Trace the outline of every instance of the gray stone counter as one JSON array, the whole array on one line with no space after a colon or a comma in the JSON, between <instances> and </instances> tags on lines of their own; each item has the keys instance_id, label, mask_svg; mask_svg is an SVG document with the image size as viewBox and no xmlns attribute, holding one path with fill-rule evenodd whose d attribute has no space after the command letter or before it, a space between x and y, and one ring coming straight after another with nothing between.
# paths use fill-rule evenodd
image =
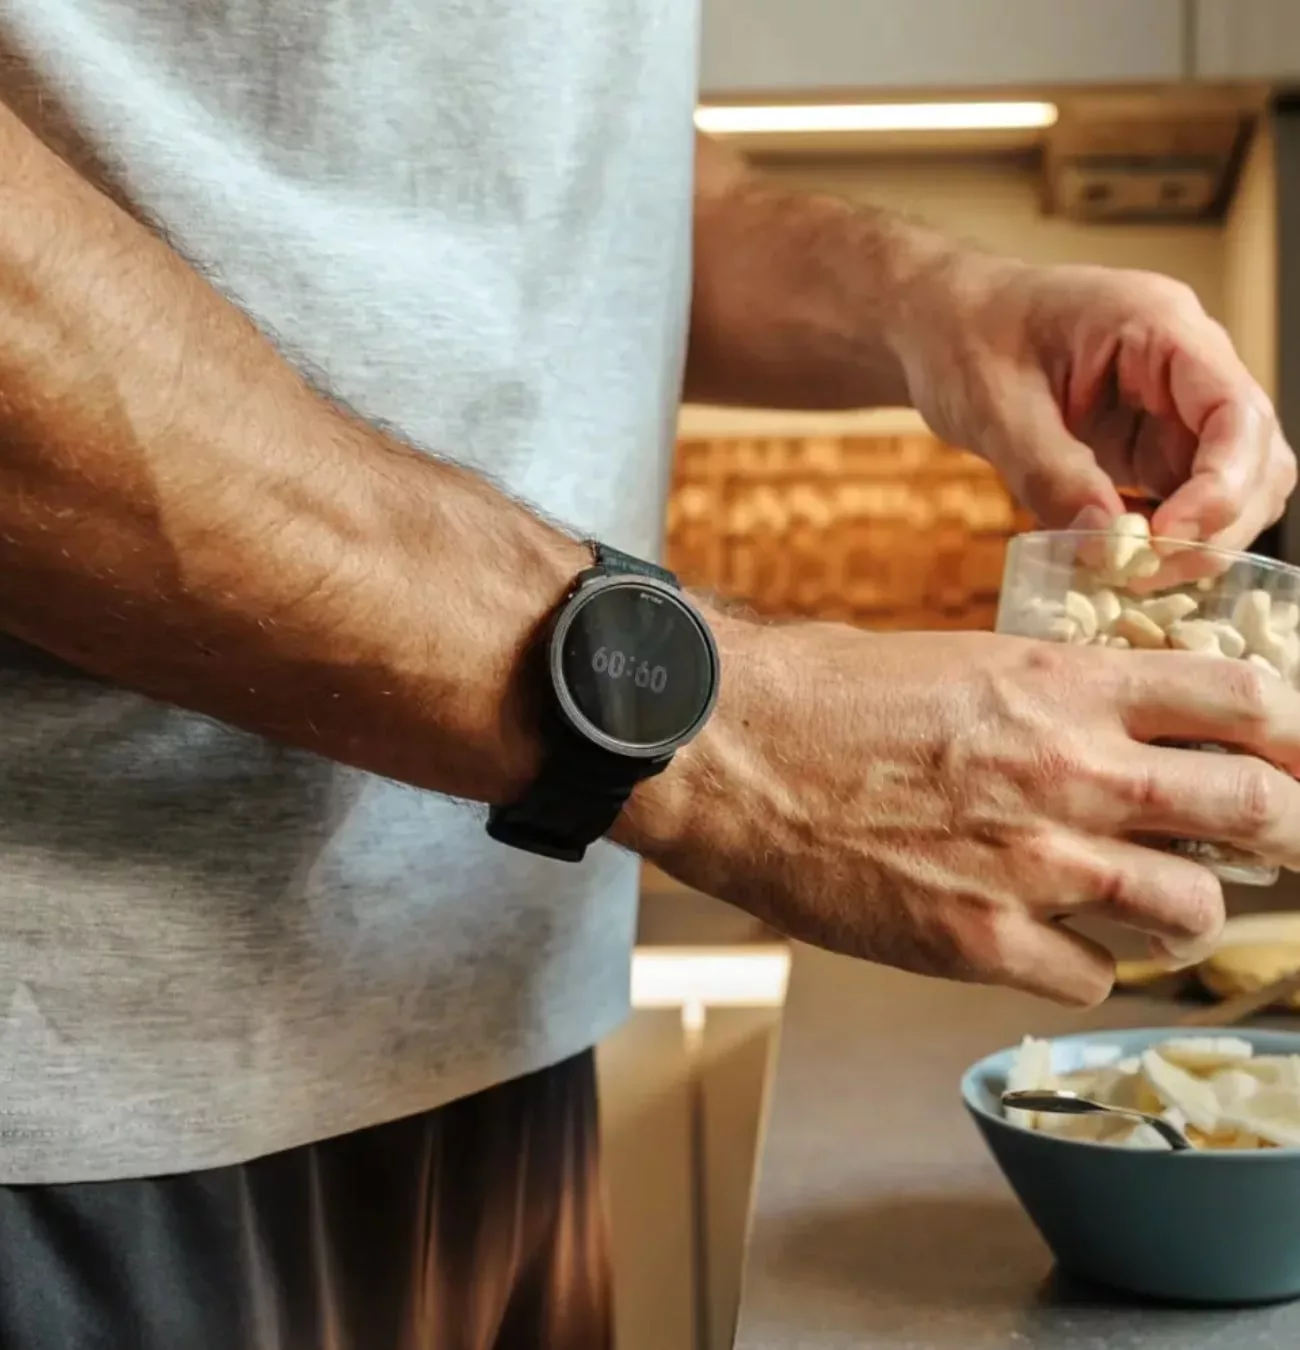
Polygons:
<instances>
[{"instance_id":1,"label":"gray stone counter","mask_svg":"<svg viewBox=\"0 0 1300 1350\"><path fill-rule=\"evenodd\" d=\"M929 981L796 947L760 1156L736 1350L1206 1350L1293 1350L1300 1345L1300 1303L1262 1309L1198 1311L1137 1304L1054 1274L1049 1253L1005 1184L960 1103L957 1080L968 1063L1029 1033L1051 1036L1094 1027L1166 1024L1177 1011L1170 1003L1116 997L1097 1011L1075 1015L1015 994Z\"/></svg>"}]
</instances>

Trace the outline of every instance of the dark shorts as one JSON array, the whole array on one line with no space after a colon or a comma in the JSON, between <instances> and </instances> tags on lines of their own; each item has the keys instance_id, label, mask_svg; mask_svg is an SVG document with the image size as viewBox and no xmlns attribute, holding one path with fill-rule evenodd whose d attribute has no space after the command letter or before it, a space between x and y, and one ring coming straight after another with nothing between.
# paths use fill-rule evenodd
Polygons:
<instances>
[{"instance_id":1,"label":"dark shorts","mask_svg":"<svg viewBox=\"0 0 1300 1350\"><path fill-rule=\"evenodd\" d=\"M427 1114L236 1166L154 1180L0 1188L0 1350L607 1350L612 1341L610 1285L599 1187L594 1055L588 1054Z\"/></svg>"}]
</instances>

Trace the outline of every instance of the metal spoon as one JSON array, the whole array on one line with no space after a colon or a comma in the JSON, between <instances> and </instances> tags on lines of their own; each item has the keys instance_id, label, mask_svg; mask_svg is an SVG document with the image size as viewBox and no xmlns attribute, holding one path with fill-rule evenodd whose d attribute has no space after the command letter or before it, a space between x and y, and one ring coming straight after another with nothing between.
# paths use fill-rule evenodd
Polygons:
<instances>
[{"instance_id":1,"label":"metal spoon","mask_svg":"<svg viewBox=\"0 0 1300 1350\"><path fill-rule=\"evenodd\" d=\"M1087 1114L1108 1114L1151 1126L1174 1151L1194 1150L1195 1146L1181 1130L1164 1118L1133 1109L1125 1108L1099 1102L1066 1090L1022 1090L1003 1092L1000 1103L1006 1108L1049 1113L1080 1115Z\"/></svg>"}]
</instances>

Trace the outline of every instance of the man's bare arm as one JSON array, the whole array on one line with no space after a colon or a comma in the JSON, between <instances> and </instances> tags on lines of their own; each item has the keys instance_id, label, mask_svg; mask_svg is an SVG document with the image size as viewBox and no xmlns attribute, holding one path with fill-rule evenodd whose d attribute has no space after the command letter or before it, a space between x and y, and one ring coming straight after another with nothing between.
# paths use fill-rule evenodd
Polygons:
<instances>
[{"instance_id":1,"label":"man's bare arm","mask_svg":"<svg viewBox=\"0 0 1300 1350\"><path fill-rule=\"evenodd\" d=\"M506 798L532 776L540 749L518 672L521 649L585 561L584 549L467 471L420 455L347 415L314 392L253 325L160 241L73 173L12 116L0 108L0 585L0 629L107 679L283 741L419 785L482 800Z\"/></svg>"},{"instance_id":2,"label":"man's bare arm","mask_svg":"<svg viewBox=\"0 0 1300 1350\"><path fill-rule=\"evenodd\" d=\"M911 402L895 343L924 320L911 311L923 290L917 280L943 269L955 253L950 240L892 215L828 197L786 191L768 182L730 148L711 138L697 135L694 234L694 285L685 397L696 402L814 410L907 405Z\"/></svg>"},{"instance_id":3,"label":"man's bare arm","mask_svg":"<svg viewBox=\"0 0 1300 1350\"><path fill-rule=\"evenodd\" d=\"M535 771L541 749L519 676L521 651L585 559L581 548L462 469L424 459L320 399L257 331L154 236L109 204L0 111L0 628L93 672L241 726L425 787L486 800L511 797ZM1279 680L1231 678L1227 662L1156 664L1160 654L1063 647L1048 660L1036 644L988 635L868 635L827 623L769 629L717 616L726 669L716 716L667 773L644 784L614 835L691 884L731 899L798 937L929 973L997 981L1086 1002L1106 993L1111 961L1060 928L1062 913L1104 912L1166 939L1213 937L1222 914L1216 882L1195 863L1126 844L1130 836L1212 837L1295 867L1300 791L1291 776L1300 753L1298 697ZM1231 742L1249 727L1248 755L1199 755L1136 744L1126 730L1138 722L1173 740Z\"/></svg>"}]
</instances>

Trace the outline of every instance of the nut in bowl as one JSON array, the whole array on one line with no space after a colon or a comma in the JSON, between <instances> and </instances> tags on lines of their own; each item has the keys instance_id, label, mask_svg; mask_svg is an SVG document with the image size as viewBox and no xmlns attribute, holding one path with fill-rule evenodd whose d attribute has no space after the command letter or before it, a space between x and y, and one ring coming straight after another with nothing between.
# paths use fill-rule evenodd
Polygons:
<instances>
[{"instance_id":1,"label":"nut in bowl","mask_svg":"<svg viewBox=\"0 0 1300 1350\"><path fill-rule=\"evenodd\" d=\"M1063 1269L1078 1277L1144 1296L1185 1303L1243 1304L1300 1298L1300 1033L1245 1029L1193 1035L1185 1027L1090 1033L1012 1047L975 1063L962 1079L963 1101L1009 1184ZM1027 1118L1002 1106L1002 1093L1020 1087L1074 1090L1176 1122L1195 1146L1175 1152L1156 1133L1119 1117L1083 1115Z\"/></svg>"},{"instance_id":2,"label":"nut in bowl","mask_svg":"<svg viewBox=\"0 0 1300 1350\"><path fill-rule=\"evenodd\" d=\"M1150 536L1145 516L1134 514L1118 517L1110 531L1046 531L1016 536L1008 546L997 620L998 632L1070 644L1174 651L1201 658L1245 661L1272 677L1300 686L1300 569L1261 557ZM1163 840L1165 848L1203 863L1225 881L1258 886L1273 885L1280 872L1271 863L1210 840ZM1197 745L1198 750L1223 750L1223 746Z\"/></svg>"}]
</instances>

